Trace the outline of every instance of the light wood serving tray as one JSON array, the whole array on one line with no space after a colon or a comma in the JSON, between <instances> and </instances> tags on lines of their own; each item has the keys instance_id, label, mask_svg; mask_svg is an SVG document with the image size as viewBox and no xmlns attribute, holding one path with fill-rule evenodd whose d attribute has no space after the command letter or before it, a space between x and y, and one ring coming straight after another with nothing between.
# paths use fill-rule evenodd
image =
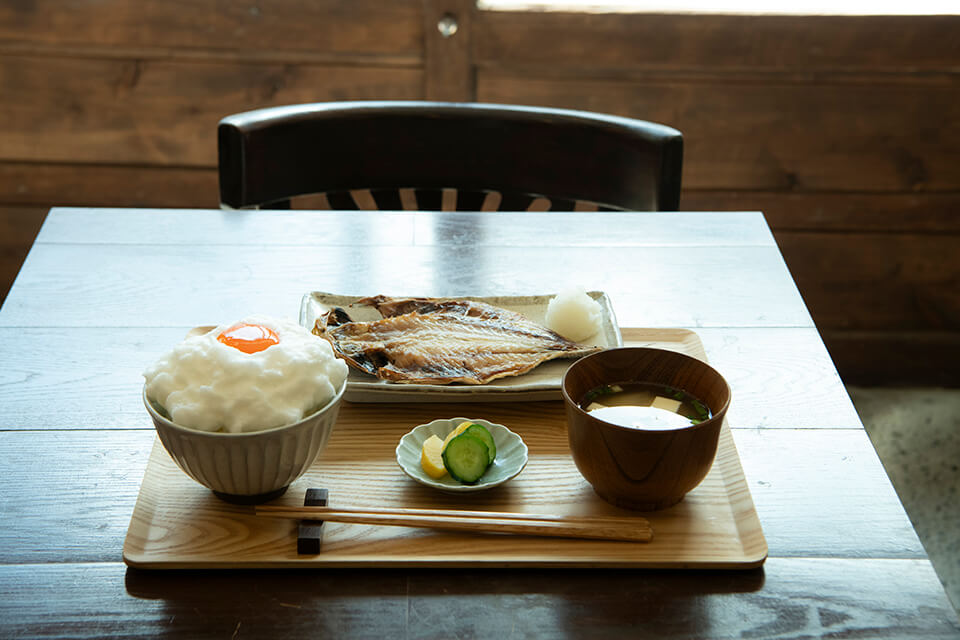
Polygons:
<instances>
[{"instance_id":1,"label":"light wood serving tray","mask_svg":"<svg viewBox=\"0 0 960 640\"><path fill-rule=\"evenodd\" d=\"M760 566L767 556L767 547L729 427L722 427L717 457L707 478L679 504L664 511L639 514L619 509L602 501L578 472L569 453L562 401L480 404L344 404L327 448L311 469L273 504L302 505L307 487L328 488L330 506L455 508L561 514L595 515L632 514L648 518L655 534L652 542L644 543L529 537L325 522L321 553L314 555L297 555L297 521L252 516L252 508L226 504L180 471L156 439L125 541L122 557L128 565L141 568L368 567L428 566L439 567L619 567L736 569ZM446 494L414 482L401 471L395 459L395 448L401 436L418 424L455 416L482 418L505 425L522 436L529 448L529 464L519 476L501 486L480 493ZM704 348L695 333L684 330L624 329L624 344L664 347L705 359Z\"/></svg>"}]
</instances>

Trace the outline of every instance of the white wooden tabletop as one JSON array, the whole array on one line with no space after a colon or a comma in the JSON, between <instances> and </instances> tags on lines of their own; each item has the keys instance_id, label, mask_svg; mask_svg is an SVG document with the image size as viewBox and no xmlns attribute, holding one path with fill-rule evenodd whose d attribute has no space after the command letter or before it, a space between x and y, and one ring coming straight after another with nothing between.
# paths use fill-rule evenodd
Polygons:
<instances>
[{"instance_id":1,"label":"white wooden tabletop","mask_svg":"<svg viewBox=\"0 0 960 640\"><path fill-rule=\"evenodd\" d=\"M631 632L638 618L673 624L675 637L803 636L960 637L955 615L867 437L761 213L473 213L248 211L57 208L51 211L0 313L0 465L5 481L0 506L0 637L43 635L52 628L77 636L218 632L218 621L248 620L251 630L278 624L295 634L309 631L326 615L351 620L367 631L395 629L404 638L418 635L409 616L396 618L397 611L426 613L443 593L447 615L506 618L519 635L580 635L582 622L561 612L595 612L613 635ZM311 291L364 295L518 295L552 293L573 285L607 292L621 327L688 328L699 334L711 362L734 388L729 421L771 554L763 569L747 572L563 571L563 589L552 572L380 571L337 573L338 590L297 572L164 574L127 570L120 561L121 547L154 436L140 398L143 369L194 326L229 322L254 313L296 318L302 296Z\"/></svg>"}]
</instances>

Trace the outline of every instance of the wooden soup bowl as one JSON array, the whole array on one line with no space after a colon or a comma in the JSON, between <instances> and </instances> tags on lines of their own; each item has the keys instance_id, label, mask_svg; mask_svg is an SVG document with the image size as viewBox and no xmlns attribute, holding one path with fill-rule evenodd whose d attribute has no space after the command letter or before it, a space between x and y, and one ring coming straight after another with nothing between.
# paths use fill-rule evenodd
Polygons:
<instances>
[{"instance_id":1,"label":"wooden soup bowl","mask_svg":"<svg viewBox=\"0 0 960 640\"><path fill-rule=\"evenodd\" d=\"M716 454L720 429L729 405L731 396L729 385L717 371L702 361L680 353L652 348L627 347L606 350L582 358L569 367L561 383L567 418L569 444L576 467L602 499L617 506L644 511L658 510L674 505L703 480L711 467ZM671 386L691 394L706 404L713 413L711 418L699 424L672 430L645 430L615 425L593 417L578 405L585 394L598 386L627 382L644 382Z\"/></svg>"}]
</instances>

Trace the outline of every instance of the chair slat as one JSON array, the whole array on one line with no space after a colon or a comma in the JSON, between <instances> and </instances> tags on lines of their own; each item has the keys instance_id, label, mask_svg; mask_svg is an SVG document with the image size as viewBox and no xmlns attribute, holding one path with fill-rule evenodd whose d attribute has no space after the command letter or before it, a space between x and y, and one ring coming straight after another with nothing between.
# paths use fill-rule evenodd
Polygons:
<instances>
[{"instance_id":1,"label":"chair slat","mask_svg":"<svg viewBox=\"0 0 960 640\"><path fill-rule=\"evenodd\" d=\"M441 211L457 211L458 190L453 188L446 188L442 190L441 205Z\"/></svg>"},{"instance_id":2,"label":"chair slat","mask_svg":"<svg viewBox=\"0 0 960 640\"><path fill-rule=\"evenodd\" d=\"M495 211L499 210L500 204L503 196L497 191L489 191L487 194L480 209L482 211Z\"/></svg>"},{"instance_id":3,"label":"chair slat","mask_svg":"<svg viewBox=\"0 0 960 640\"><path fill-rule=\"evenodd\" d=\"M573 211L586 212L590 212L597 211L597 205L598 204L581 200L577 200L574 205Z\"/></svg>"},{"instance_id":4,"label":"chair slat","mask_svg":"<svg viewBox=\"0 0 960 640\"><path fill-rule=\"evenodd\" d=\"M402 204L402 209L408 211L417 211L417 201L414 189L404 188L397 191Z\"/></svg>"},{"instance_id":5,"label":"chair slat","mask_svg":"<svg viewBox=\"0 0 960 640\"><path fill-rule=\"evenodd\" d=\"M533 212L543 212L551 210L552 206L552 203L550 199L543 197L536 197L531 201L526 210Z\"/></svg>"},{"instance_id":6,"label":"chair slat","mask_svg":"<svg viewBox=\"0 0 960 640\"><path fill-rule=\"evenodd\" d=\"M379 208L369 189L356 189L349 192L359 210L375 210Z\"/></svg>"}]
</instances>

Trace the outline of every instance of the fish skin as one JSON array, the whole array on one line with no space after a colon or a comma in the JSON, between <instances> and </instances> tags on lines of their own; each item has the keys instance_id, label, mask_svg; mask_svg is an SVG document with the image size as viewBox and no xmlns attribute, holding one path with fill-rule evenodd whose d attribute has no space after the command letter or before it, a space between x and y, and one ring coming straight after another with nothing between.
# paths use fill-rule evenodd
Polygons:
<instances>
[{"instance_id":1,"label":"fish skin","mask_svg":"<svg viewBox=\"0 0 960 640\"><path fill-rule=\"evenodd\" d=\"M375 307L384 318L371 322L355 322L340 308L330 310L316 321L313 333L327 339L339 355L356 368L384 380L399 383L439 384L484 384L498 378L521 375L550 359L579 357L600 350L572 342L518 313L481 302L458 299L416 298L390 298L383 295L360 299L355 304Z\"/></svg>"}]
</instances>

